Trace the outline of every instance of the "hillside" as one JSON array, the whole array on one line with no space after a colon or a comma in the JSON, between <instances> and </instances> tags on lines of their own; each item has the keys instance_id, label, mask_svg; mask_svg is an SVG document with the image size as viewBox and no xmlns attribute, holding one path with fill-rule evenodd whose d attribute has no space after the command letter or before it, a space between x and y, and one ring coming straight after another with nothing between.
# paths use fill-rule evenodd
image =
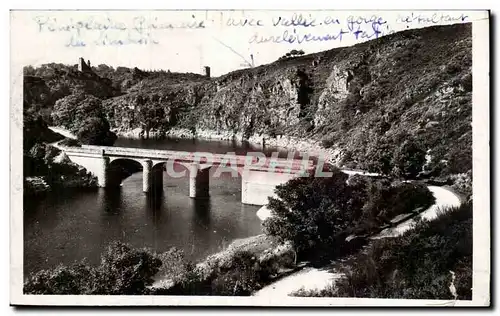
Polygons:
<instances>
[{"instance_id":1,"label":"hillside","mask_svg":"<svg viewBox=\"0 0 500 316\"><path fill-rule=\"evenodd\" d=\"M85 81L86 85L77 87L103 100L102 107L112 129L120 134L140 127L147 136L151 130L162 133L174 128L188 129L195 133L206 130L240 134L247 138L261 134L270 137L284 135L323 142L323 146L339 148L343 154L342 164L350 167L414 178L424 167L427 176L438 176L463 173L471 170L472 164L472 52L471 24L458 24L406 31L356 45L278 61L255 68L240 70L215 78L208 78L193 74L175 74L163 71L148 72L120 67L116 69L102 65L92 68L98 76ZM38 74L52 92L49 103L59 96L57 86L58 79ZM36 91L45 91L43 84L38 83L26 96L39 103ZM88 89L95 84L99 85L99 89ZM70 88L77 84L70 82ZM50 103L43 106L50 109Z\"/></svg>"}]
</instances>

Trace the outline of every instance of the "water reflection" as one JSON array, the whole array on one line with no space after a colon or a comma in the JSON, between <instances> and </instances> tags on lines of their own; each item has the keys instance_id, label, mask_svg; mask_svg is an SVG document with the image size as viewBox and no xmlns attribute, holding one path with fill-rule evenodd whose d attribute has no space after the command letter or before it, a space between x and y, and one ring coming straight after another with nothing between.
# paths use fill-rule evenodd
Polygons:
<instances>
[{"instance_id":1,"label":"water reflection","mask_svg":"<svg viewBox=\"0 0 500 316\"><path fill-rule=\"evenodd\" d=\"M155 190L149 194L145 194L146 198L145 197L146 203L146 213L154 226L154 227L158 226L161 222L161 218L165 203L165 197L164 192L162 188Z\"/></svg>"},{"instance_id":2,"label":"water reflection","mask_svg":"<svg viewBox=\"0 0 500 316\"><path fill-rule=\"evenodd\" d=\"M203 230L207 230L209 228L210 224L211 202L210 198L206 198L202 199L192 199L190 204L192 209L193 215L192 220L193 218L193 223L195 227L199 227Z\"/></svg>"},{"instance_id":3,"label":"water reflection","mask_svg":"<svg viewBox=\"0 0 500 316\"><path fill-rule=\"evenodd\" d=\"M119 214L121 209L123 200L122 199L122 190L120 186L115 187L111 187L100 190L99 195L101 199L104 211L108 215L115 215Z\"/></svg>"}]
</instances>

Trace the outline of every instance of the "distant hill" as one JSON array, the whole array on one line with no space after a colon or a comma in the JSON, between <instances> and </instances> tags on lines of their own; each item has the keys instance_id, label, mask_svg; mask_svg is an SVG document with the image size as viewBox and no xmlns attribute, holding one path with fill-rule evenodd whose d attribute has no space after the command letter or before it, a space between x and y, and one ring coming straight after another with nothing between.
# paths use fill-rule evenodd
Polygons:
<instances>
[{"instance_id":1,"label":"distant hill","mask_svg":"<svg viewBox=\"0 0 500 316\"><path fill-rule=\"evenodd\" d=\"M471 24L457 24L404 31L356 45L277 61L267 65L235 71L216 78L208 78L195 74L181 74L162 71L149 72L121 67L115 69L102 64L92 69L97 76L84 78L74 72L76 66L45 65L36 69L27 69L25 79L25 106L39 103L41 108L49 108L59 98L80 89L103 100L103 106L111 127L119 132L140 128L147 130L166 131L173 128L185 128L193 131L212 130L241 133L247 137L257 134L297 136L301 138L321 141L325 147L338 147L344 153L343 164L352 167L381 172L413 173L415 165L420 169L424 165L429 176L437 176L468 172L472 166L472 47Z\"/></svg>"}]
</instances>

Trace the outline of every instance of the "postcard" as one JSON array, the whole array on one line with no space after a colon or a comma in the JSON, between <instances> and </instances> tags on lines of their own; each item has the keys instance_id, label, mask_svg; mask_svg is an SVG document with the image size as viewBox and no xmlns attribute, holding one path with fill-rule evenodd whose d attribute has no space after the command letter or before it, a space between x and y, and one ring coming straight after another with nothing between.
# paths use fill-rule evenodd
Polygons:
<instances>
[{"instance_id":1,"label":"postcard","mask_svg":"<svg viewBox=\"0 0 500 316\"><path fill-rule=\"evenodd\" d=\"M11 10L11 118L10 301L12 305L253 306L490 306L489 11L485 11L167 10L141 11Z\"/></svg>"}]
</instances>

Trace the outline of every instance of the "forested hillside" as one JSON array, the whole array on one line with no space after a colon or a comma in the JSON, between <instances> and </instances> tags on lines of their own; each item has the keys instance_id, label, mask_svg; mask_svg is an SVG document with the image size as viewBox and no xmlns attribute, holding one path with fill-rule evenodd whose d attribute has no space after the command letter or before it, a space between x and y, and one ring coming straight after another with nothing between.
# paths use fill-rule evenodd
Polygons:
<instances>
[{"instance_id":1,"label":"forested hillside","mask_svg":"<svg viewBox=\"0 0 500 316\"><path fill-rule=\"evenodd\" d=\"M445 176L465 173L471 170L472 160L472 81L471 24L458 24L405 31L353 46L335 49L318 53L281 59L271 64L237 71L215 78L208 78L195 74L180 74L167 71L147 71L102 65L92 68L95 74L81 74L72 66L53 64L34 69L30 67L25 68L25 108L35 109L51 124L56 123L70 128L77 132L91 123L103 130L110 129L118 134L140 128L146 138L152 130L157 135L178 128L191 130L194 135L201 131L229 132L249 138L255 135L272 138L281 135L319 141L326 147L339 148L343 155L341 165L405 177L425 176ZM97 119L89 123L82 118L57 114L79 108L91 109Z\"/></svg>"}]
</instances>

